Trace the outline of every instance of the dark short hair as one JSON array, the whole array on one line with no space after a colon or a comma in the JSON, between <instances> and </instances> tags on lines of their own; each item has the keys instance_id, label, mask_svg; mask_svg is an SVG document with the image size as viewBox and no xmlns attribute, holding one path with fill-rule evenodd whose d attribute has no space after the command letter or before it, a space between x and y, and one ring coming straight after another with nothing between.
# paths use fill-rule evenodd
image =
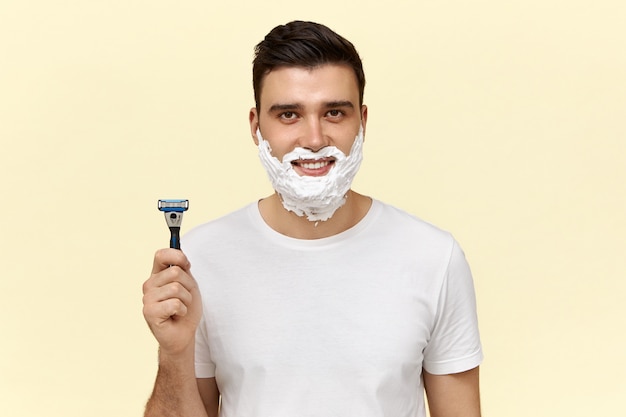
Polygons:
<instances>
[{"instance_id":1,"label":"dark short hair","mask_svg":"<svg viewBox=\"0 0 626 417\"><path fill-rule=\"evenodd\" d=\"M365 78L361 59L353 44L327 27L318 23L301 21L294 21L275 27L267 35L255 48L255 57L253 63L253 85L256 108L260 109L260 96L264 77L274 69L280 67L296 67L313 68L326 64L342 64L351 67L355 74L359 89L359 105L363 104Z\"/></svg>"}]
</instances>

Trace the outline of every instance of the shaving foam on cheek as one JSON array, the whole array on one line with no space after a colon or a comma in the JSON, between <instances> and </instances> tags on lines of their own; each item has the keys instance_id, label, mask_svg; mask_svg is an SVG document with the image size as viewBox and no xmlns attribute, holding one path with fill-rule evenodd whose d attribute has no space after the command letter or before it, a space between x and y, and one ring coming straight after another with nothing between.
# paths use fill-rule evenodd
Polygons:
<instances>
[{"instance_id":1,"label":"shaving foam on cheek","mask_svg":"<svg viewBox=\"0 0 626 417\"><path fill-rule=\"evenodd\" d=\"M259 156L262 164L266 170L273 187L279 195L285 209L293 212L299 216L306 216L309 221L326 221L345 203L347 194L362 161L363 132L362 125L355 139L348 156L334 146L324 148L317 152L298 147L284 156L282 162L272 155L269 143L263 139L259 129L257 129ZM296 173L291 162L299 159L312 160L333 157L335 161L329 173L323 176L301 176Z\"/></svg>"}]
</instances>

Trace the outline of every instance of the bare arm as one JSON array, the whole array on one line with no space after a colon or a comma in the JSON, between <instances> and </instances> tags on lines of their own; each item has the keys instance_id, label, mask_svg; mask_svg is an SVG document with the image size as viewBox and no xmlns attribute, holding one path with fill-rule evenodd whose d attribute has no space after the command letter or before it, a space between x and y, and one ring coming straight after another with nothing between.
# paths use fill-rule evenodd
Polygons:
<instances>
[{"instance_id":1,"label":"bare arm","mask_svg":"<svg viewBox=\"0 0 626 417\"><path fill-rule=\"evenodd\" d=\"M430 374L424 370L423 372L425 388L431 417L481 417L480 405L479 384L479 367L461 373L445 375L438 375Z\"/></svg>"},{"instance_id":2,"label":"bare arm","mask_svg":"<svg viewBox=\"0 0 626 417\"><path fill-rule=\"evenodd\" d=\"M193 367L193 355L190 362L187 358L166 358L161 352L159 367L153 392L147 404L144 417L217 417L217 407L214 411L206 409L202 400L203 396L200 391L200 386L195 377L195 371ZM204 389L211 389L210 384L205 384Z\"/></svg>"},{"instance_id":3,"label":"bare arm","mask_svg":"<svg viewBox=\"0 0 626 417\"><path fill-rule=\"evenodd\" d=\"M208 415L208 417L217 417L219 413L219 409L220 395L216 382L215 378L202 378L197 380L198 390L199 390L201 397Z\"/></svg>"},{"instance_id":4,"label":"bare arm","mask_svg":"<svg viewBox=\"0 0 626 417\"><path fill-rule=\"evenodd\" d=\"M181 250L165 249L156 253L151 277L144 283L144 316L159 345L159 367L153 393L146 407L145 417L215 417L218 410L206 410L203 398L209 399L217 390L216 384L205 381L201 384L196 380L194 365L195 332L201 317L201 299L197 284L189 272L190 264ZM208 391L201 394L200 389Z\"/></svg>"}]
</instances>

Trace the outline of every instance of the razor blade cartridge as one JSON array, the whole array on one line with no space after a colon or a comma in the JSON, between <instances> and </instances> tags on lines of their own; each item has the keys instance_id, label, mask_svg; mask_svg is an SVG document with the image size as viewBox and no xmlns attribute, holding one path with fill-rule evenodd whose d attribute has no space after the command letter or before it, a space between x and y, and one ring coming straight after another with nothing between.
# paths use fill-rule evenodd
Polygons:
<instances>
[{"instance_id":1,"label":"razor blade cartridge","mask_svg":"<svg viewBox=\"0 0 626 417\"><path fill-rule=\"evenodd\" d=\"M161 199L158 202L158 210L165 212L183 212L188 210L189 206L189 200Z\"/></svg>"}]
</instances>

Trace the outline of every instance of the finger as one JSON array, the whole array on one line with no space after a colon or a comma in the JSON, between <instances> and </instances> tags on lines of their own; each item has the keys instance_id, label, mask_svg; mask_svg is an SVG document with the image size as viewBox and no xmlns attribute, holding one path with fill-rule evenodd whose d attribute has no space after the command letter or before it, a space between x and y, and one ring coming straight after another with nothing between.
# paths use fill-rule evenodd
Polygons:
<instances>
[{"instance_id":1,"label":"finger","mask_svg":"<svg viewBox=\"0 0 626 417\"><path fill-rule=\"evenodd\" d=\"M165 248L157 251L154 257L152 273L155 274L168 268L173 265L178 266L184 270L188 272L190 268L190 264L187 258L183 252L179 250L169 248Z\"/></svg>"},{"instance_id":2,"label":"finger","mask_svg":"<svg viewBox=\"0 0 626 417\"><path fill-rule=\"evenodd\" d=\"M151 276L144 284L144 294L150 291L154 288L159 288L174 282L181 284L184 288L191 292L196 290L197 286L196 282L190 274L182 269L178 266L173 266Z\"/></svg>"},{"instance_id":3,"label":"finger","mask_svg":"<svg viewBox=\"0 0 626 417\"><path fill-rule=\"evenodd\" d=\"M163 325L171 319L177 317L183 317L188 313L188 309L182 301L178 299L169 299L159 303L150 305L144 308L144 314L146 317L149 324L159 326Z\"/></svg>"},{"instance_id":4,"label":"finger","mask_svg":"<svg viewBox=\"0 0 626 417\"><path fill-rule=\"evenodd\" d=\"M190 293L179 284L173 284L159 288L155 288L150 292L144 295L143 300L143 310L145 318L151 323L157 323L163 320L163 308L174 305L177 311L171 311L167 312L168 316L174 314L185 314L192 304L194 300L194 296ZM178 307L181 305L185 307Z\"/></svg>"},{"instance_id":5,"label":"finger","mask_svg":"<svg viewBox=\"0 0 626 417\"><path fill-rule=\"evenodd\" d=\"M163 307L164 312L163 317L170 317L168 318L177 317L183 317L187 314L188 308L181 300L177 299L170 299L160 303Z\"/></svg>"},{"instance_id":6,"label":"finger","mask_svg":"<svg viewBox=\"0 0 626 417\"><path fill-rule=\"evenodd\" d=\"M178 299L187 306L193 302L193 296L180 282L173 282L161 287L156 288L150 293L146 295L146 302L150 303L151 302L156 303L165 301L171 299Z\"/></svg>"}]
</instances>

